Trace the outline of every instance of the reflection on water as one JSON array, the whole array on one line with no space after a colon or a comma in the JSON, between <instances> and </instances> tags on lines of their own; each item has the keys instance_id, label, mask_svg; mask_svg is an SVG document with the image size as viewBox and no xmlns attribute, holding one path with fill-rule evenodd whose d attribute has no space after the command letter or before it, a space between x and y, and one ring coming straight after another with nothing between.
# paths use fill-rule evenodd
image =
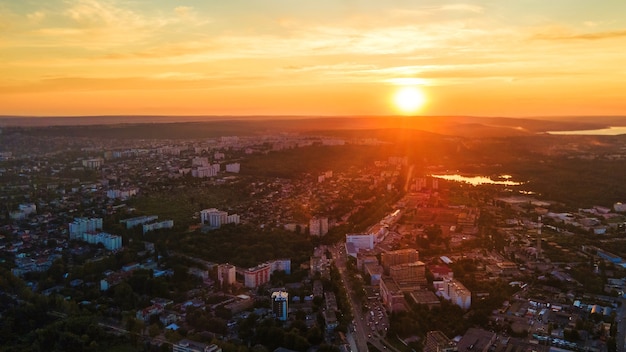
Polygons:
<instances>
[{"instance_id":1,"label":"reflection on water","mask_svg":"<svg viewBox=\"0 0 626 352\"><path fill-rule=\"evenodd\" d=\"M498 177L501 179L495 180L488 177L482 176L476 176L470 177L462 176L457 174L451 175L434 175L433 173L432 177L443 179L451 181L463 182L471 184L475 186L477 185L486 184L502 185L511 186L521 185L523 183L519 182L511 181L511 175L503 175Z\"/></svg>"},{"instance_id":2,"label":"reflection on water","mask_svg":"<svg viewBox=\"0 0 626 352\"><path fill-rule=\"evenodd\" d=\"M611 127L603 129L587 130L562 131L548 131L547 134L562 135L615 135L626 134L626 127L620 126L622 127Z\"/></svg>"}]
</instances>

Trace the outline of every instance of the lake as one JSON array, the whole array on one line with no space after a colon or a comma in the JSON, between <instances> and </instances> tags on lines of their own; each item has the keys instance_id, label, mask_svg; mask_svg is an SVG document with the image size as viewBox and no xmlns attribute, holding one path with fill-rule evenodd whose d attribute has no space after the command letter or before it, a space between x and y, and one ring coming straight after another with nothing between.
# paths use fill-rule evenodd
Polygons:
<instances>
[{"instance_id":1,"label":"lake","mask_svg":"<svg viewBox=\"0 0 626 352\"><path fill-rule=\"evenodd\" d=\"M587 130L583 130L561 131L551 131L545 132L549 134L560 135L617 135L626 134L626 126L617 126L615 127L611 127L603 129Z\"/></svg>"},{"instance_id":2,"label":"lake","mask_svg":"<svg viewBox=\"0 0 626 352\"><path fill-rule=\"evenodd\" d=\"M507 175L500 175L498 179L494 180L489 177L483 176L473 176L471 177L454 174L435 175L431 175L431 177L452 181L468 183L474 185L474 186L484 184L504 185L509 186L515 186L523 184L522 182L518 182L510 180L511 176Z\"/></svg>"}]
</instances>

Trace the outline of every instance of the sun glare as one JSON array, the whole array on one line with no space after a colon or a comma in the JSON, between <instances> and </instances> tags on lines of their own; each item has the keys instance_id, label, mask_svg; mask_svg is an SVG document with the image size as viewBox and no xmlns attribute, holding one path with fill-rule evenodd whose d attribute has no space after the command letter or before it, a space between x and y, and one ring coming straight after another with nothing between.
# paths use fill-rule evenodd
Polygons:
<instances>
[{"instance_id":1,"label":"sun glare","mask_svg":"<svg viewBox=\"0 0 626 352\"><path fill-rule=\"evenodd\" d=\"M393 101L396 107L401 113L406 114L411 114L417 112L424 104L426 100L424 93L418 88L413 86L406 86L398 89L395 93L393 97Z\"/></svg>"}]
</instances>

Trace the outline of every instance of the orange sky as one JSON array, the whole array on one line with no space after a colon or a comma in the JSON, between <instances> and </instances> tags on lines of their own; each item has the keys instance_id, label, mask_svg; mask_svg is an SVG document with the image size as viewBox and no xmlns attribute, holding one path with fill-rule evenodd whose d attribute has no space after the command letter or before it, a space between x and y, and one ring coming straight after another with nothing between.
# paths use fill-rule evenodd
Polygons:
<instances>
[{"instance_id":1,"label":"orange sky","mask_svg":"<svg viewBox=\"0 0 626 352\"><path fill-rule=\"evenodd\" d=\"M24 1L0 0L0 115L100 115L104 114L249 115L384 115L400 113L391 105L391 96L401 85L418 85L427 96L427 103L417 114L432 115L531 116L562 115L626 115L626 0L604 0L599 6L588 0L439 1L320 0L299 2L288 0L171 1L161 0L70 0Z\"/></svg>"}]
</instances>

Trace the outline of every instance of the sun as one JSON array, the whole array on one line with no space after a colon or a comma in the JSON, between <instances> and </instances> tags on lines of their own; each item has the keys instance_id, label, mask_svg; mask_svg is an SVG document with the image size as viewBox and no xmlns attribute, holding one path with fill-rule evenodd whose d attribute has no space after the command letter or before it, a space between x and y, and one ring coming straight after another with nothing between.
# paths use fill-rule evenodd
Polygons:
<instances>
[{"instance_id":1,"label":"sun","mask_svg":"<svg viewBox=\"0 0 626 352\"><path fill-rule=\"evenodd\" d=\"M426 101L426 98L422 90L416 87L412 86L406 86L398 89L395 93L393 97L393 101L395 106L401 113L406 114L411 114L417 112L421 108L422 108Z\"/></svg>"}]
</instances>

